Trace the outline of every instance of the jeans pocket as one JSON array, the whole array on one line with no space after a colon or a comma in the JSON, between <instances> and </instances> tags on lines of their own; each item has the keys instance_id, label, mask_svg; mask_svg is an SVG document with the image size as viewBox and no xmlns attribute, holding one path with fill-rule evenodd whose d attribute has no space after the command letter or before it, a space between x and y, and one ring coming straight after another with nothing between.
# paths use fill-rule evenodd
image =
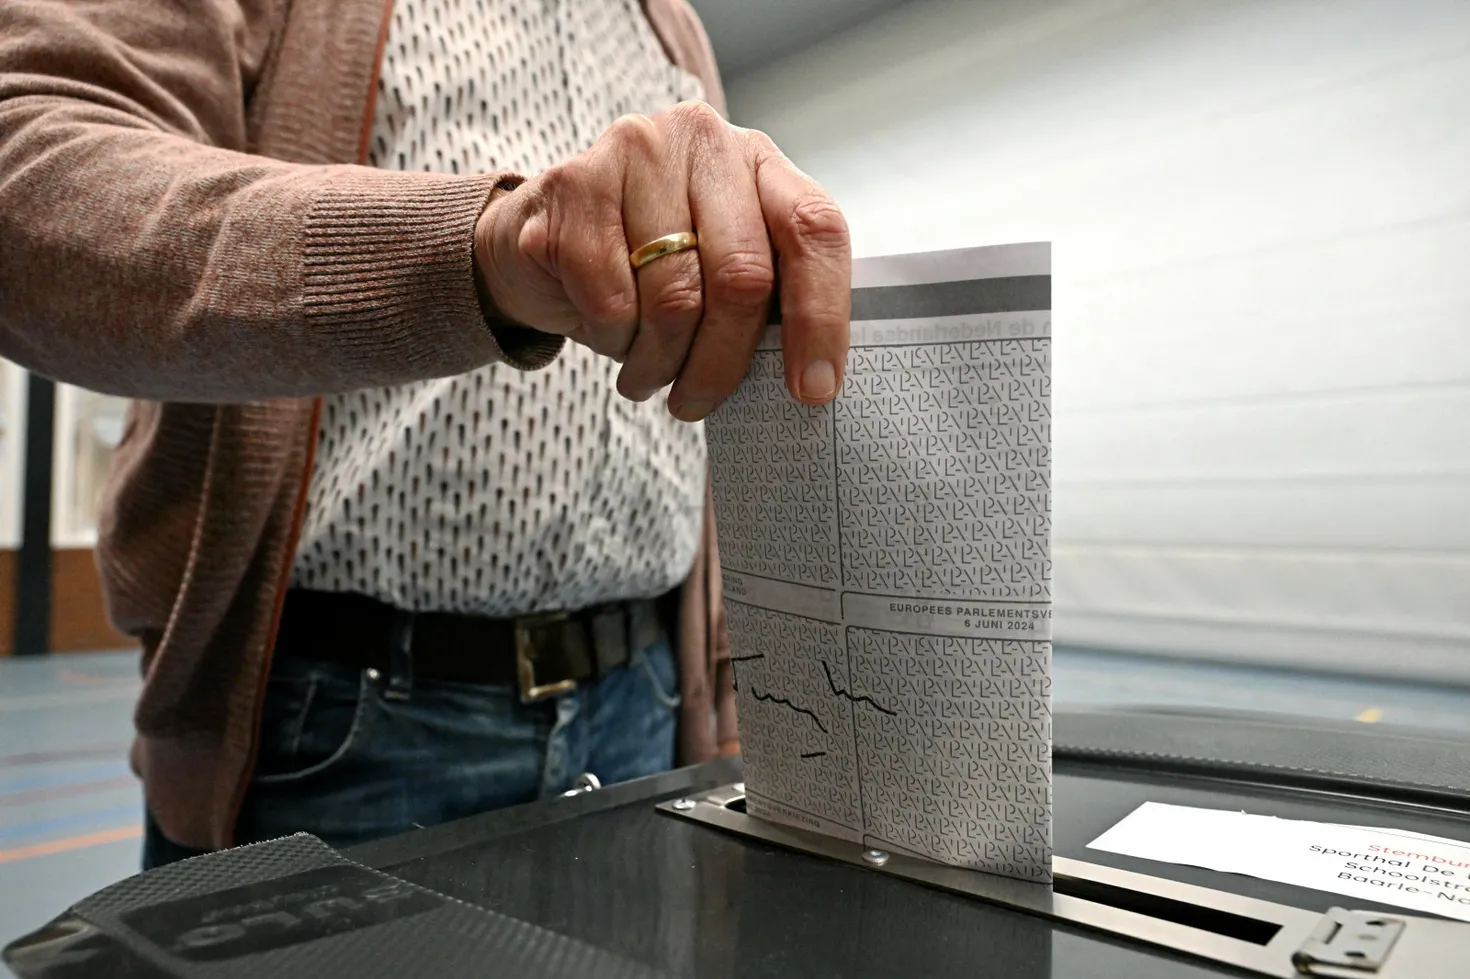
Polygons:
<instances>
[{"instance_id":1,"label":"jeans pocket","mask_svg":"<svg viewBox=\"0 0 1470 979\"><path fill-rule=\"evenodd\" d=\"M635 654L633 663L644 675L656 700L663 706L671 711L680 707L681 697L679 690L677 666L670 642L665 634L653 644Z\"/></svg>"},{"instance_id":2,"label":"jeans pocket","mask_svg":"<svg viewBox=\"0 0 1470 979\"><path fill-rule=\"evenodd\" d=\"M370 706L375 698L366 674L360 671L353 677L327 669L307 668L274 670L269 680L262 717L259 749L253 782L263 785L292 783L322 775L343 762L366 738Z\"/></svg>"}]
</instances>

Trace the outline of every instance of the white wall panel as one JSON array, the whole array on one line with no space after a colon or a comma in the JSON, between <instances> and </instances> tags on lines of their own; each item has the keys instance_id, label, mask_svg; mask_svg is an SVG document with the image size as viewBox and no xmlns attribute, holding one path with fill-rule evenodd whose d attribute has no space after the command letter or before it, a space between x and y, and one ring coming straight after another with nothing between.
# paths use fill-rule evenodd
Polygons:
<instances>
[{"instance_id":1,"label":"white wall panel","mask_svg":"<svg viewBox=\"0 0 1470 979\"><path fill-rule=\"evenodd\" d=\"M729 92L736 121L766 130L846 208L859 255L1045 238L1054 241L1057 627L1061 641L1277 662L1336 662L1342 668L1470 679L1470 130L1463 102L1470 89L1470 4L1456 0L1203 0L1187 3L1134 0L915 0L881 19L737 81Z\"/></svg>"},{"instance_id":2,"label":"white wall panel","mask_svg":"<svg viewBox=\"0 0 1470 979\"><path fill-rule=\"evenodd\" d=\"M1449 387L1405 387L1292 395L1276 400L1247 400L1100 409L1080 407L1057 419L1054 437L1056 460L1053 471L1058 487L1075 482L1203 482L1282 478L1470 474L1470 382Z\"/></svg>"},{"instance_id":3,"label":"white wall panel","mask_svg":"<svg viewBox=\"0 0 1470 979\"><path fill-rule=\"evenodd\" d=\"M1056 543L1183 545L1234 546L1244 550L1260 547L1331 551L1346 549L1470 552L1470 477L1431 478L1410 476L1385 478L1217 481L1194 483L1085 483L1062 487L1053 495ZM1057 574L1068 571L1064 561Z\"/></svg>"}]
</instances>

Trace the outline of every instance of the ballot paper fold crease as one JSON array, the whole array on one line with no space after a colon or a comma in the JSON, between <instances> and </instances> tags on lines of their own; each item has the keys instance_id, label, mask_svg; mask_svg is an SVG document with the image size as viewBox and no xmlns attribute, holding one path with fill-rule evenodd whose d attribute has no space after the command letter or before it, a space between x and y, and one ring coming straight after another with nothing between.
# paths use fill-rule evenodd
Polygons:
<instances>
[{"instance_id":1,"label":"ballot paper fold crease","mask_svg":"<svg viewBox=\"0 0 1470 979\"><path fill-rule=\"evenodd\" d=\"M1029 880L1051 879L1051 584L1050 245L1025 244L860 260L854 270L852 341L843 389L835 404L817 409L794 402L785 389L778 326L768 331L741 387L706 423L750 813L877 847Z\"/></svg>"}]
</instances>

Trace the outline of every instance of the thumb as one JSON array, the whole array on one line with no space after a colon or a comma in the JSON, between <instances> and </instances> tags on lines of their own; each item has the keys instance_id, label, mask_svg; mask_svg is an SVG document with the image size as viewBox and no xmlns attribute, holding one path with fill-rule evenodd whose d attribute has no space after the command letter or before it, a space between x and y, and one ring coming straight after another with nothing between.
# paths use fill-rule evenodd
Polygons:
<instances>
[{"instance_id":1,"label":"thumb","mask_svg":"<svg viewBox=\"0 0 1470 979\"><path fill-rule=\"evenodd\" d=\"M536 329L567 336L602 354L620 359L627 351L637 330L639 305L637 289L629 261L619 199L613 191L621 185L621 176L607 168L574 161L547 171L518 189L490 202L477 229L476 260L494 304L508 316Z\"/></svg>"},{"instance_id":2,"label":"thumb","mask_svg":"<svg viewBox=\"0 0 1470 979\"><path fill-rule=\"evenodd\" d=\"M482 294L499 315L545 332L568 334L577 327L577 319L551 260L549 221L540 194L497 188L476 223L474 257Z\"/></svg>"}]
</instances>

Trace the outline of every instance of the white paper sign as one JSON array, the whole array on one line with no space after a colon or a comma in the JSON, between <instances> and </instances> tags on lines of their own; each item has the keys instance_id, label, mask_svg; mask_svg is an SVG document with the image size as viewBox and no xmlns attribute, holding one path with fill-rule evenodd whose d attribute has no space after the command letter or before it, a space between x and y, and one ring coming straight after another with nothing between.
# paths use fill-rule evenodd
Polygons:
<instances>
[{"instance_id":1,"label":"white paper sign","mask_svg":"<svg viewBox=\"0 0 1470 979\"><path fill-rule=\"evenodd\" d=\"M1256 877L1470 921L1470 844L1406 831L1295 820L1147 802L1091 843L1089 848L1149 859Z\"/></svg>"},{"instance_id":2,"label":"white paper sign","mask_svg":"<svg viewBox=\"0 0 1470 979\"><path fill-rule=\"evenodd\" d=\"M1051 596L1050 246L1042 243L860 260L854 268L852 342L843 390L834 405L813 409L792 401L784 381L778 327L768 332L741 388L706 422L723 581L734 664L749 811L754 815L886 849L1030 880L1051 879L1050 682Z\"/></svg>"}]
</instances>

